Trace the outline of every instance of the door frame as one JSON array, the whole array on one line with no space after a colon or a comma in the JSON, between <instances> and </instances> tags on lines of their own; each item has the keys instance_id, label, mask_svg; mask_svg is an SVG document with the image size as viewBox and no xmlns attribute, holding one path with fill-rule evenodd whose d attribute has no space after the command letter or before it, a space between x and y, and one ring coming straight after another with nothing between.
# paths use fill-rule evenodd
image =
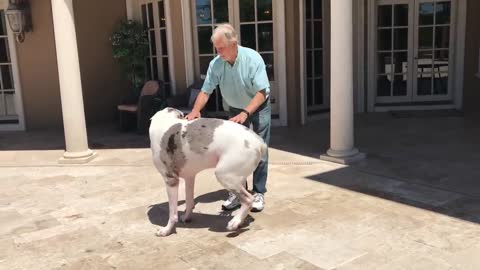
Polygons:
<instances>
[{"instance_id":1,"label":"door frame","mask_svg":"<svg viewBox=\"0 0 480 270\"><path fill-rule=\"evenodd\" d=\"M377 107L375 102L376 96L376 72L375 68L376 64L375 59L376 38L377 0L368 0L367 55L368 70L367 87L367 112L384 111L394 108L396 110L411 110L412 108L425 109L443 109L452 108L461 109L463 105L463 80L464 60L466 21L467 0L451 0L456 2L456 14L452 14L452 26L455 30L455 34L453 38L455 42L450 46L453 46L452 69L454 70L449 74L453 74L451 80L453 85L452 90L452 104L430 106L420 105L416 106L411 104L405 106L401 105Z\"/></svg>"},{"instance_id":2,"label":"door frame","mask_svg":"<svg viewBox=\"0 0 480 270\"><path fill-rule=\"evenodd\" d=\"M0 124L0 131L26 131L25 118L23 104L22 91L22 87L18 65L16 41L15 37L11 29L7 18L5 16L5 28L7 29L8 41L8 47L10 54L11 61L13 82L15 93L14 103L18 118L18 124ZM8 6L8 0L0 0L0 9L6 10Z\"/></svg>"},{"instance_id":3,"label":"door frame","mask_svg":"<svg viewBox=\"0 0 480 270\"><path fill-rule=\"evenodd\" d=\"M279 119L272 119L272 126L287 126L287 113L286 74L286 66L285 29L285 0L272 0L272 4L273 14L277 14L273 17L274 33L274 50L277 56L275 59L275 77L277 82L278 92L279 112ZM195 54L194 52L196 47L194 44L195 40L193 30L194 25L192 17L193 9L191 5L192 0L181 0L183 23L183 37L185 45L185 61L187 80L193 80L195 76ZM231 21L235 22L236 18L235 14L228 14L231 16ZM229 6L234 4L234 0L229 0Z\"/></svg>"},{"instance_id":4,"label":"door frame","mask_svg":"<svg viewBox=\"0 0 480 270\"><path fill-rule=\"evenodd\" d=\"M175 66L175 62L173 49L172 28L171 11L170 0L164 0L164 6L166 22L167 42L169 66L170 80L170 84L172 95L176 95L176 85ZM127 19L131 20L142 21L141 15L140 2L148 2L148 0L126 0ZM162 67L159 71L163 71L163 64ZM164 58L160 56L157 58ZM150 0L155 1L157 0Z\"/></svg>"}]
</instances>

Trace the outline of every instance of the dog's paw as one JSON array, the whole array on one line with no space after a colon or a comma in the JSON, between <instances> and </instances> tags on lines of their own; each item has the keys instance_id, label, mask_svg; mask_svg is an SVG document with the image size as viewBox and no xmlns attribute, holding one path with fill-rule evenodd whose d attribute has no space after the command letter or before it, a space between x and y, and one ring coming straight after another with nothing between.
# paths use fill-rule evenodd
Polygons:
<instances>
[{"instance_id":1,"label":"dog's paw","mask_svg":"<svg viewBox=\"0 0 480 270\"><path fill-rule=\"evenodd\" d=\"M176 230L167 227L163 227L165 228L158 229L156 233L156 236L161 237L165 237L169 235Z\"/></svg>"},{"instance_id":2,"label":"dog's paw","mask_svg":"<svg viewBox=\"0 0 480 270\"><path fill-rule=\"evenodd\" d=\"M227 230L232 231L237 230L240 225L241 225L242 222L243 221L238 218L234 217L228 224L227 226Z\"/></svg>"}]
</instances>

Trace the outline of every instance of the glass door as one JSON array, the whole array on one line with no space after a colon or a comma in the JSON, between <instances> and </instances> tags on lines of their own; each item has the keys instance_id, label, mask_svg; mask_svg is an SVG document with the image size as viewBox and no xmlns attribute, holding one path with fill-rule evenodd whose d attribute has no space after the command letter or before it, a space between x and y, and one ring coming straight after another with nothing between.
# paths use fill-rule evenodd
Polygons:
<instances>
[{"instance_id":1,"label":"glass door","mask_svg":"<svg viewBox=\"0 0 480 270\"><path fill-rule=\"evenodd\" d=\"M149 52L146 58L146 80L164 80L167 92L171 92L171 80L169 62L169 49L167 43L168 36L167 35L167 24L165 14L165 1L161 0L140 0L141 17L143 24L148 33L149 47Z\"/></svg>"},{"instance_id":2,"label":"glass door","mask_svg":"<svg viewBox=\"0 0 480 270\"><path fill-rule=\"evenodd\" d=\"M452 70L450 66L453 53L453 40L452 11L453 5L452 1L424 0L382 0L377 3L376 34L376 46L375 50L376 64L376 102L383 103L390 103L436 101L452 100L452 96L450 74Z\"/></svg>"},{"instance_id":3,"label":"glass door","mask_svg":"<svg viewBox=\"0 0 480 270\"><path fill-rule=\"evenodd\" d=\"M452 19L452 1L444 1L422 0L416 2L415 31L415 56L414 93L413 100L424 101L429 101L448 100L452 98L450 69L453 49L451 47L453 34Z\"/></svg>"}]
</instances>

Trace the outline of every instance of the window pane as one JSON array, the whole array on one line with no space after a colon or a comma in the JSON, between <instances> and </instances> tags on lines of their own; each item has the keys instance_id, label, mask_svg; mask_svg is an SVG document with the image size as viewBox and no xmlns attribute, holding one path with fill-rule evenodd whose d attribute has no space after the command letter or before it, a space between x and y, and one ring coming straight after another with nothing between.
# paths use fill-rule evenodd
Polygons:
<instances>
[{"instance_id":1,"label":"window pane","mask_svg":"<svg viewBox=\"0 0 480 270\"><path fill-rule=\"evenodd\" d=\"M447 50L437 50L439 51L435 51L435 58L434 62L435 68L437 72L448 73L449 71L449 51Z\"/></svg>"},{"instance_id":2,"label":"window pane","mask_svg":"<svg viewBox=\"0 0 480 270\"><path fill-rule=\"evenodd\" d=\"M156 43L155 30L150 30L148 34L149 34L150 46L150 55L155 56L156 54Z\"/></svg>"},{"instance_id":3,"label":"window pane","mask_svg":"<svg viewBox=\"0 0 480 270\"><path fill-rule=\"evenodd\" d=\"M170 78L169 65L168 57L164 57L163 60L163 78L165 82L170 82Z\"/></svg>"},{"instance_id":4,"label":"window pane","mask_svg":"<svg viewBox=\"0 0 480 270\"><path fill-rule=\"evenodd\" d=\"M150 58L147 57L146 60L146 64L145 62L146 67L145 70L146 74L146 78L147 80L151 80L152 78L151 65Z\"/></svg>"},{"instance_id":5,"label":"window pane","mask_svg":"<svg viewBox=\"0 0 480 270\"><path fill-rule=\"evenodd\" d=\"M311 78L313 74L312 69L313 63L313 52L311 51L307 51L306 56L307 72L307 77L310 78Z\"/></svg>"},{"instance_id":6,"label":"window pane","mask_svg":"<svg viewBox=\"0 0 480 270\"><path fill-rule=\"evenodd\" d=\"M210 0L196 0L196 8L197 24L211 24L212 20L211 19L211 9Z\"/></svg>"},{"instance_id":7,"label":"window pane","mask_svg":"<svg viewBox=\"0 0 480 270\"><path fill-rule=\"evenodd\" d=\"M451 3L446 1L447 2L437 2L436 7L436 24L449 24L450 22L451 7Z\"/></svg>"},{"instance_id":8,"label":"window pane","mask_svg":"<svg viewBox=\"0 0 480 270\"><path fill-rule=\"evenodd\" d=\"M213 46L210 40L212 33L212 27L208 26L204 27L198 27L198 31L199 53L202 54L213 54Z\"/></svg>"},{"instance_id":9,"label":"window pane","mask_svg":"<svg viewBox=\"0 0 480 270\"><path fill-rule=\"evenodd\" d=\"M166 25L166 21L164 9L164 3L163 1L159 1L158 4L159 11L159 15L160 27L165 27Z\"/></svg>"},{"instance_id":10,"label":"window pane","mask_svg":"<svg viewBox=\"0 0 480 270\"><path fill-rule=\"evenodd\" d=\"M435 74L434 83L434 95L446 95L448 92L448 73L437 73Z\"/></svg>"},{"instance_id":11,"label":"window pane","mask_svg":"<svg viewBox=\"0 0 480 270\"><path fill-rule=\"evenodd\" d=\"M419 9L419 21L420 25L433 25L434 3L421 3Z\"/></svg>"},{"instance_id":12,"label":"window pane","mask_svg":"<svg viewBox=\"0 0 480 270\"><path fill-rule=\"evenodd\" d=\"M240 22L250 22L255 21L255 9L254 5L255 1L253 0L240 0L239 7L240 5Z\"/></svg>"},{"instance_id":13,"label":"window pane","mask_svg":"<svg viewBox=\"0 0 480 270\"><path fill-rule=\"evenodd\" d=\"M394 72L397 73L406 73L407 71L408 66L407 57L407 52L395 52L394 55L394 64L395 62L394 68Z\"/></svg>"},{"instance_id":14,"label":"window pane","mask_svg":"<svg viewBox=\"0 0 480 270\"><path fill-rule=\"evenodd\" d=\"M405 75L401 74L403 75L395 75L394 77L393 92L393 96L406 96L407 94L407 77L406 73Z\"/></svg>"},{"instance_id":15,"label":"window pane","mask_svg":"<svg viewBox=\"0 0 480 270\"><path fill-rule=\"evenodd\" d=\"M8 42L7 38L0 38L0 62L3 63L9 63L10 61L10 59L8 47Z\"/></svg>"},{"instance_id":16,"label":"window pane","mask_svg":"<svg viewBox=\"0 0 480 270\"><path fill-rule=\"evenodd\" d=\"M256 45L255 25L256 24L248 24L246 25L241 25L241 44L242 46L251 48L255 50L257 50Z\"/></svg>"},{"instance_id":17,"label":"window pane","mask_svg":"<svg viewBox=\"0 0 480 270\"><path fill-rule=\"evenodd\" d=\"M157 59L158 58L154 57L152 59L152 77L154 80L158 80L159 78L158 73L159 75L158 68L158 64Z\"/></svg>"},{"instance_id":18,"label":"window pane","mask_svg":"<svg viewBox=\"0 0 480 270\"><path fill-rule=\"evenodd\" d=\"M315 104L322 104L323 102L323 80L321 79L316 79L315 82L314 88L315 92L315 96L314 100Z\"/></svg>"},{"instance_id":19,"label":"window pane","mask_svg":"<svg viewBox=\"0 0 480 270\"><path fill-rule=\"evenodd\" d=\"M394 8L394 25L397 26L408 26L408 5L406 4L403 4L399 5L395 5Z\"/></svg>"},{"instance_id":20,"label":"window pane","mask_svg":"<svg viewBox=\"0 0 480 270\"><path fill-rule=\"evenodd\" d=\"M319 77L323 75L323 51L318 50L314 52L315 58L314 56L315 62L315 76L318 77Z\"/></svg>"},{"instance_id":21,"label":"window pane","mask_svg":"<svg viewBox=\"0 0 480 270\"><path fill-rule=\"evenodd\" d=\"M382 27L391 26L392 24L392 6L390 5L383 5L378 7L378 23L377 21L378 27Z\"/></svg>"},{"instance_id":22,"label":"window pane","mask_svg":"<svg viewBox=\"0 0 480 270\"><path fill-rule=\"evenodd\" d=\"M1 72L3 83L3 89L12 89L14 88L13 84L12 73L11 65L2 65L1 68Z\"/></svg>"},{"instance_id":23,"label":"window pane","mask_svg":"<svg viewBox=\"0 0 480 270\"><path fill-rule=\"evenodd\" d=\"M407 50L408 48L408 29L404 28L406 29L395 29L394 32L394 49L397 50Z\"/></svg>"},{"instance_id":24,"label":"window pane","mask_svg":"<svg viewBox=\"0 0 480 270\"><path fill-rule=\"evenodd\" d=\"M161 30L161 34L162 50L162 54L166 56L167 54L168 56L168 52L167 37L166 30Z\"/></svg>"},{"instance_id":25,"label":"window pane","mask_svg":"<svg viewBox=\"0 0 480 270\"><path fill-rule=\"evenodd\" d=\"M258 21L271 20L272 20L272 0L257 0L257 12L258 10L257 19Z\"/></svg>"},{"instance_id":26,"label":"window pane","mask_svg":"<svg viewBox=\"0 0 480 270\"><path fill-rule=\"evenodd\" d=\"M305 4L306 20L311 19L311 11L312 7L311 6L312 2L311 2L312 0L305 0ZM315 1L317 0L314 0Z\"/></svg>"},{"instance_id":27,"label":"window pane","mask_svg":"<svg viewBox=\"0 0 480 270\"><path fill-rule=\"evenodd\" d=\"M259 47L259 51L273 51L273 24L271 23L268 23L264 24L258 24L258 35Z\"/></svg>"},{"instance_id":28,"label":"window pane","mask_svg":"<svg viewBox=\"0 0 480 270\"><path fill-rule=\"evenodd\" d=\"M148 27L150 28L154 28L154 24L153 9L153 5L154 4L150 3L148 5L148 20L149 22Z\"/></svg>"},{"instance_id":29,"label":"window pane","mask_svg":"<svg viewBox=\"0 0 480 270\"><path fill-rule=\"evenodd\" d=\"M431 95L432 81L432 79L431 74L420 73L418 74L417 83L417 95Z\"/></svg>"},{"instance_id":30,"label":"window pane","mask_svg":"<svg viewBox=\"0 0 480 270\"><path fill-rule=\"evenodd\" d=\"M228 22L228 1L222 0L213 0L214 9L214 23L221 23Z\"/></svg>"},{"instance_id":31,"label":"window pane","mask_svg":"<svg viewBox=\"0 0 480 270\"><path fill-rule=\"evenodd\" d=\"M392 60L391 53L379 53L378 56L378 73L381 74L391 74L392 72Z\"/></svg>"},{"instance_id":32,"label":"window pane","mask_svg":"<svg viewBox=\"0 0 480 270\"><path fill-rule=\"evenodd\" d=\"M323 0L314 0L313 3L314 18L317 19L322 19L322 4Z\"/></svg>"},{"instance_id":33,"label":"window pane","mask_svg":"<svg viewBox=\"0 0 480 270\"><path fill-rule=\"evenodd\" d=\"M7 35L6 25L5 16L3 11L0 11L0 35Z\"/></svg>"},{"instance_id":34,"label":"window pane","mask_svg":"<svg viewBox=\"0 0 480 270\"><path fill-rule=\"evenodd\" d=\"M314 48L323 48L322 41L322 23L320 22L314 22Z\"/></svg>"},{"instance_id":35,"label":"window pane","mask_svg":"<svg viewBox=\"0 0 480 270\"><path fill-rule=\"evenodd\" d=\"M307 21L309 22L306 22L306 48L310 49L311 47L312 49L312 26L311 28L312 24L311 21Z\"/></svg>"},{"instance_id":36,"label":"window pane","mask_svg":"<svg viewBox=\"0 0 480 270\"><path fill-rule=\"evenodd\" d=\"M142 11L142 19L144 28L147 29L148 27L147 20L147 16L146 5L142 5L141 7Z\"/></svg>"},{"instance_id":37,"label":"window pane","mask_svg":"<svg viewBox=\"0 0 480 270\"><path fill-rule=\"evenodd\" d=\"M14 100L15 96L14 92L9 92L5 93L5 99L7 115L16 115L15 105L15 101Z\"/></svg>"},{"instance_id":38,"label":"window pane","mask_svg":"<svg viewBox=\"0 0 480 270\"><path fill-rule=\"evenodd\" d=\"M307 106L309 106L313 105L313 80L309 79L308 81L307 79Z\"/></svg>"},{"instance_id":39,"label":"window pane","mask_svg":"<svg viewBox=\"0 0 480 270\"><path fill-rule=\"evenodd\" d=\"M435 48L449 48L450 32L450 27L448 26L445 26L441 27L436 27L435 30Z\"/></svg>"},{"instance_id":40,"label":"window pane","mask_svg":"<svg viewBox=\"0 0 480 270\"><path fill-rule=\"evenodd\" d=\"M381 76L379 76L377 82L377 96L390 96L391 94L391 82L389 78L391 78L391 76L387 76L383 75Z\"/></svg>"},{"instance_id":41,"label":"window pane","mask_svg":"<svg viewBox=\"0 0 480 270\"><path fill-rule=\"evenodd\" d=\"M201 56L199 57L200 69L200 74L207 74L208 67L210 62L213 58L212 56Z\"/></svg>"},{"instance_id":42,"label":"window pane","mask_svg":"<svg viewBox=\"0 0 480 270\"><path fill-rule=\"evenodd\" d=\"M381 29L383 30L378 30L378 50L391 50L392 48L392 35L391 37L392 30L390 29Z\"/></svg>"},{"instance_id":43,"label":"window pane","mask_svg":"<svg viewBox=\"0 0 480 270\"><path fill-rule=\"evenodd\" d=\"M433 27L423 27L419 28L419 49L429 49L433 47Z\"/></svg>"},{"instance_id":44,"label":"window pane","mask_svg":"<svg viewBox=\"0 0 480 270\"><path fill-rule=\"evenodd\" d=\"M262 58L263 58L266 65L267 75L269 79L269 81L274 81L274 59L273 54L261 54Z\"/></svg>"}]
</instances>

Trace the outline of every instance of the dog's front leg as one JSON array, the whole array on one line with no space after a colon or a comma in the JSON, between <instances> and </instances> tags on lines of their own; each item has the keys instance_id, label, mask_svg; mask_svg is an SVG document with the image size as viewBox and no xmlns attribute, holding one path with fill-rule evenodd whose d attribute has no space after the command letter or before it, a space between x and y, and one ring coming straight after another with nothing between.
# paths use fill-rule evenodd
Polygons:
<instances>
[{"instance_id":1,"label":"dog's front leg","mask_svg":"<svg viewBox=\"0 0 480 270\"><path fill-rule=\"evenodd\" d=\"M186 177L185 180L185 191L186 197L185 195L186 203L186 208L185 212L182 216L181 218L182 222L186 223L191 221L191 217L194 207L194 186L195 176L191 177Z\"/></svg>"},{"instance_id":2,"label":"dog's front leg","mask_svg":"<svg viewBox=\"0 0 480 270\"><path fill-rule=\"evenodd\" d=\"M158 230L156 234L158 236L162 236L162 237L170 235L171 233L175 231L175 227L177 222L178 222L178 215L177 211L178 203L178 179L174 185L169 185L168 182L166 187L169 201L169 218L168 223L165 227Z\"/></svg>"}]
</instances>

